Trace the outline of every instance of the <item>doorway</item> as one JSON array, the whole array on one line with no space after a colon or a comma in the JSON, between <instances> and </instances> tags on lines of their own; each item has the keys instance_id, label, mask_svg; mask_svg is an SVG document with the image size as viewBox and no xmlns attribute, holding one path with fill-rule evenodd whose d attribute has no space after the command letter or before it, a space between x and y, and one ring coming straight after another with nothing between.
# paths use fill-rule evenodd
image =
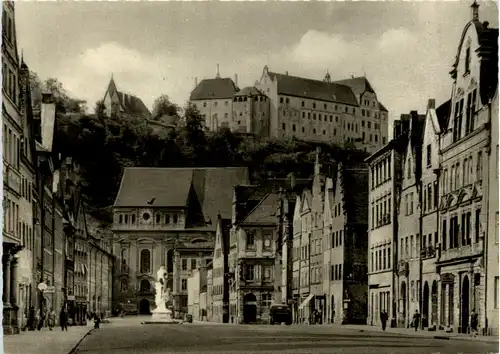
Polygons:
<instances>
[{"instance_id":1,"label":"doorway","mask_svg":"<svg viewBox=\"0 0 500 354\"><path fill-rule=\"evenodd\" d=\"M431 297L431 324L433 325L437 325L438 315L438 304L437 299L438 301L438 293L437 295L438 288L437 283L434 279L432 286Z\"/></svg>"},{"instance_id":2,"label":"doorway","mask_svg":"<svg viewBox=\"0 0 500 354\"><path fill-rule=\"evenodd\" d=\"M467 333L469 325L469 290L470 286L468 276L465 276L462 282L461 306L461 333Z\"/></svg>"},{"instance_id":3,"label":"doorway","mask_svg":"<svg viewBox=\"0 0 500 354\"><path fill-rule=\"evenodd\" d=\"M139 308L139 313L143 315L148 314L150 314L150 304L148 300L147 299L143 299L140 301Z\"/></svg>"},{"instance_id":4,"label":"doorway","mask_svg":"<svg viewBox=\"0 0 500 354\"><path fill-rule=\"evenodd\" d=\"M256 297L254 294L250 293L244 296L243 322L246 323L252 323L256 322L257 316L257 306Z\"/></svg>"},{"instance_id":5,"label":"doorway","mask_svg":"<svg viewBox=\"0 0 500 354\"><path fill-rule=\"evenodd\" d=\"M428 327L429 315L429 286L427 280L424 284L423 293L422 314L422 327Z\"/></svg>"},{"instance_id":6,"label":"doorway","mask_svg":"<svg viewBox=\"0 0 500 354\"><path fill-rule=\"evenodd\" d=\"M400 326L402 327L406 327L406 322L407 314L406 310L407 304L407 295L406 282L403 281L401 284L400 295L400 310L399 308L400 316Z\"/></svg>"}]
</instances>

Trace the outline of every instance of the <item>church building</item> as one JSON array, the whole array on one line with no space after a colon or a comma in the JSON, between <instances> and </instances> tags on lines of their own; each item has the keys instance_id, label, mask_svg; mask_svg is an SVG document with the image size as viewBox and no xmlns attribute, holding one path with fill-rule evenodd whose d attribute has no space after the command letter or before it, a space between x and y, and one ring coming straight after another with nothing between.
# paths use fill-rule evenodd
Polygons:
<instances>
[{"instance_id":1,"label":"church building","mask_svg":"<svg viewBox=\"0 0 500 354\"><path fill-rule=\"evenodd\" d=\"M167 286L172 290L174 316L180 316L187 311L187 281L192 271L212 261L218 214L224 220L231 220L234 185L249 184L248 169L241 167L230 167L226 168L125 168L120 187L114 206L114 253L117 257L118 264L115 268L115 308L130 313L150 313L154 308L154 291L155 273L162 265L166 267L168 274Z\"/></svg>"}]
</instances>

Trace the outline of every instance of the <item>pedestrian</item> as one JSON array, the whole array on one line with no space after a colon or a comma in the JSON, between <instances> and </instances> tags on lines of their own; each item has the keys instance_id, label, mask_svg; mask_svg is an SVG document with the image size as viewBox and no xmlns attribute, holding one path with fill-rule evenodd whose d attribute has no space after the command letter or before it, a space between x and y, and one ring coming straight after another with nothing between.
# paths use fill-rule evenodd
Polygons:
<instances>
[{"instance_id":1,"label":"pedestrian","mask_svg":"<svg viewBox=\"0 0 500 354\"><path fill-rule=\"evenodd\" d=\"M61 329L62 331L66 330L66 331L68 330L67 325L67 314L64 308L65 307L62 307L60 312L59 317Z\"/></svg>"},{"instance_id":2,"label":"pedestrian","mask_svg":"<svg viewBox=\"0 0 500 354\"><path fill-rule=\"evenodd\" d=\"M415 331L417 331L420 323L420 320L421 316L418 310L419 309L416 309L413 318L413 326L415 327Z\"/></svg>"},{"instance_id":3,"label":"pedestrian","mask_svg":"<svg viewBox=\"0 0 500 354\"><path fill-rule=\"evenodd\" d=\"M56 315L54 310L53 309L49 309L47 317L47 323L50 331L52 331L54 326L55 326Z\"/></svg>"},{"instance_id":4,"label":"pedestrian","mask_svg":"<svg viewBox=\"0 0 500 354\"><path fill-rule=\"evenodd\" d=\"M35 321L36 318L35 313L35 307L32 305L31 305L28 312L28 321L27 326L29 331L34 331L35 329L36 324Z\"/></svg>"},{"instance_id":5,"label":"pedestrian","mask_svg":"<svg viewBox=\"0 0 500 354\"><path fill-rule=\"evenodd\" d=\"M473 309L471 315L471 322L470 320L471 325L471 329L473 333L472 333L475 337L477 334L478 320L478 316L476 312L475 314L475 309Z\"/></svg>"},{"instance_id":6,"label":"pedestrian","mask_svg":"<svg viewBox=\"0 0 500 354\"><path fill-rule=\"evenodd\" d=\"M388 315L386 311L385 310L381 312L380 317L382 326L382 330L385 331L386 327L387 319L388 319Z\"/></svg>"},{"instance_id":7,"label":"pedestrian","mask_svg":"<svg viewBox=\"0 0 500 354\"><path fill-rule=\"evenodd\" d=\"M96 314L94 314L94 327L95 329L99 329L100 325L100 317Z\"/></svg>"}]
</instances>

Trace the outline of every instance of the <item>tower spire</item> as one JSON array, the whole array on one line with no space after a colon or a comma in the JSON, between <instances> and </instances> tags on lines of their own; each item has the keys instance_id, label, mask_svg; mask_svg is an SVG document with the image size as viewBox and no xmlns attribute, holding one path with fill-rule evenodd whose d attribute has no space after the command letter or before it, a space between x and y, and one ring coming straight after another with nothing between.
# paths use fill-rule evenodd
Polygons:
<instances>
[{"instance_id":1,"label":"tower spire","mask_svg":"<svg viewBox=\"0 0 500 354\"><path fill-rule=\"evenodd\" d=\"M479 11L478 13L479 4L474 0L473 4L471 5L472 13L472 21L478 21L479 19Z\"/></svg>"},{"instance_id":2,"label":"tower spire","mask_svg":"<svg viewBox=\"0 0 500 354\"><path fill-rule=\"evenodd\" d=\"M219 63L217 63L217 67L216 78L220 78L219 67Z\"/></svg>"}]
</instances>

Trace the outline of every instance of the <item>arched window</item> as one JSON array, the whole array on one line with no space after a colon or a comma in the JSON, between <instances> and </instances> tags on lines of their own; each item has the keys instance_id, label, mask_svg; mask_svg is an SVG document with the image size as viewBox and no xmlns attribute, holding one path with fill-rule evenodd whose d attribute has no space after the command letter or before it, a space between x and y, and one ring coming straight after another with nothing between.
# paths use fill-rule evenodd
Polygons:
<instances>
[{"instance_id":1,"label":"arched window","mask_svg":"<svg viewBox=\"0 0 500 354\"><path fill-rule=\"evenodd\" d=\"M140 269L141 273L149 273L150 271L150 254L149 250L145 249L141 251L140 264Z\"/></svg>"},{"instance_id":2,"label":"arched window","mask_svg":"<svg viewBox=\"0 0 500 354\"><path fill-rule=\"evenodd\" d=\"M172 273L173 271L173 250L169 250L167 253L167 271L168 273Z\"/></svg>"},{"instance_id":3,"label":"arched window","mask_svg":"<svg viewBox=\"0 0 500 354\"><path fill-rule=\"evenodd\" d=\"M149 292L150 290L150 282L148 280L142 279L140 283L140 291L143 292Z\"/></svg>"},{"instance_id":4,"label":"arched window","mask_svg":"<svg viewBox=\"0 0 500 354\"><path fill-rule=\"evenodd\" d=\"M122 264L126 264L126 251L127 251L126 249L122 249L121 252L121 254Z\"/></svg>"}]
</instances>

